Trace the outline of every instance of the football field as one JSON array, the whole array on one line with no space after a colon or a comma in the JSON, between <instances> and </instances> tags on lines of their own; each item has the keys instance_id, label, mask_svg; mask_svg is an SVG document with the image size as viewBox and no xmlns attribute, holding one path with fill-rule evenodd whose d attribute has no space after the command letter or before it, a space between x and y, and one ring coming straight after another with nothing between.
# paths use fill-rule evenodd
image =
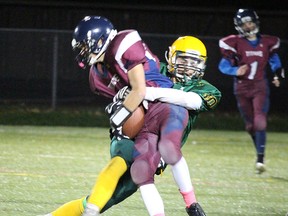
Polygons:
<instances>
[{"instance_id":1,"label":"football field","mask_svg":"<svg viewBox=\"0 0 288 216\"><path fill-rule=\"evenodd\" d=\"M30 216L43 215L53 210L68 201L88 195L97 176L109 159L109 139L107 128L76 127L0 126L0 150L1 154L0 167L0 216ZM268 132L267 137L266 159L267 171L261 175L255 174L255 151L249 136L244 131L194 130L183 148L183 152L189 166L192 180L198 200L208 216L285 216L288 211L288 133ZM184 209L184 203L173 180L169 166L162 176L156 176L156 184L164 201L167 216L174 216L187 215ZM148 214L141 199L140 192L136 193L118 205L111 208L103 214L108 216L131 215L144 216Z\"/></svg>"}]
</instances>

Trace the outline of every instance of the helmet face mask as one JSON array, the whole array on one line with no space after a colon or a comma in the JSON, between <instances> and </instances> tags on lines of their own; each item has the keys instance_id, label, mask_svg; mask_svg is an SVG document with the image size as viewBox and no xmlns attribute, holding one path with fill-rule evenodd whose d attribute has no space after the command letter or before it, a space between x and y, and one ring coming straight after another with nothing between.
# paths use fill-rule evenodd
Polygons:
<instances>
[{"instance_id":1,"label":"helmet face mask","mask_svg":"<svg viewBox=\"0 0 288 216\"><path fill-rule=\"evenodd\" d=\"M76 53L76 57L75 59L78 64L78 66L82 68L83 69L85 69L87 65L87 62L90 62L90 54L89 50L88 45L83 42L78 42L72 47L74 52Z\"/></svg>"},{"instance_id":2,"label":"helmet face mask","mask_svg":"<svg viewBox=\"0 0 288 216\"><path fill-rule=\"evenodd\" d=\"M198 79L203 77L204 73L202 69L204 64L205 64L205 60L197 55L189 53L187 53L179 51L180 52L176 52L175 57L175 71L174 71L176 78L178 82L186 82L192 79Z\"/></svg>"},{"instance_id":3,"label":"helmet face mask","mask_svg":"<svg viewBox=\"0 0 288 216\"><path fill-rule=\"evenodd\" d=\"M108 46L117 33L117 31L109 20L103 17L97 16L87 16L82 20L81 20L74 30L72 42L71 41L72 48L76 53L76 60L79 66L84 69L88 65L92 65L103 60L101 57L105 52Z\"/></svg>"},{"instance_id":4,"label":"helmet face mask","mask_svg":"<svg viewBox=\"0 0 288 216\"><path fill-rule=\"evenodd\" d=\"M259 27L260 21L259 23L259 18L256 12L250 9L239 9L236 14L234 18L234 25L239 34L245 37L248 37L256 35L259 33Z\"/></svg>"},{"instance_id":5,"label":"helmet face mask","mask_svg":"<svg viewBox=\"0 0 288 216\"><path fill-rule=\"evenodd\" d=\"M173 44L169 47L169 51L168 56L166 55L166 59L168 63L168 70L173 77L176 82L186 83L187 82L194 79L200 79L203 77L207 58L206 53L206 48L204 44L198 39L194 37L190 36L186 36L178 38Z\"/></svg>"}]
</instances>

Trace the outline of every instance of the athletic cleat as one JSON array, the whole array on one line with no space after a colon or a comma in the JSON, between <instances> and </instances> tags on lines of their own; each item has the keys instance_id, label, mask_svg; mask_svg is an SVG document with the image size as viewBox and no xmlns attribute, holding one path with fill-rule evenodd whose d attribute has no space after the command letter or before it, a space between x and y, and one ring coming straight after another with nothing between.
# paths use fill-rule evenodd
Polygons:
<instances>
[{"instance_id":1,"label":"athletic cleat","mask_svg":"<svg viewBox=\"0 0 288 216\"><path fill-rule=\"evenodd\" d=\"M199 203L194 203L189 206L191 207L186 207L186 212L187 212L189 216L206 216L206 215L201 207Z\"/></svg>"},{"instance_id":2,"label":"athletic cleat","mask_svg":"<svg viewBox=\"0 0 288 216\"><path fill-rule=\"evenodd\" d=\"M261 174L266 171L266 169L264 163L257 162L256 165L256 170L257 174Z\"/></svg>"}]
</instances>

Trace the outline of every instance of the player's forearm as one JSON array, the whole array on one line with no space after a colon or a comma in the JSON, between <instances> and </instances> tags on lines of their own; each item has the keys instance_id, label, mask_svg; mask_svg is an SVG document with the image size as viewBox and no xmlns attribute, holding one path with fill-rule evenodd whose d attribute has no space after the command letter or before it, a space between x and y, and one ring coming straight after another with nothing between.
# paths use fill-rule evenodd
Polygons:
<instances>
[{"instance_id":1,"label":"player's forearm","mask_svg":"<svg viewBox=\"0 0 288 216\"><path fill-rule=\"evenodd\" d=\"M202 98L197 94L193 92L185 92L180 90L169 88L164 88L146 87L146 92L145 99L151 101L160 100L158 101L165 102L177 105L182 106L190 110L199 110L202 104Z\"/></svg>"},{"instance_id":2,"label":"player's forearm","mask_svg":"<svg viewBox=\"0 0 288 216\"><path fill-rule=\"evenodd\" d=\"M236 76L237 74L238 67L232 66L230 62L226 59L224 58L223 57L219 63L218 68L220 71L221 72L224 74L229 75Z\"/></svg>"},{"instance_id":3,"label":"player's forearm","mask_svg":"<svg viewBox=\"0 0 288 216\"><path fill-rule=\"evenodd\" d=\"M282 68L282 64L279 56L277 53L274 53L269 59L269 61L268 59L271 68L274 73L277 69Z\"/></svg>"},{"instance_id":4,"label":"player's forearm","mask_svg":"<svg viewBox=\"0 0 288 216\"><path fill-rule=\"evenodd\" d=\"M124 101L123 105L129 109L127 110L129 110L133 112L142 102L144 98L144 94L140 93L142 92L135 91L131 91L127 96Z\"/></svg>"},{"instance_id":5,"label":"player's forearm","mask_svg":"<svg viewBox=\"0 0 288 216\"><path fill-rule=\"evenodd\" d=\"M142 64L138 64L140 65L137 65L129 71L128 72L129 82L131 87L131 91L130 92L125 99L123 103L123 104L128 110L132 112L140 105L144 98L146 91L146 87L145 78L144 69Z\"/></svg>"}]
</instances>

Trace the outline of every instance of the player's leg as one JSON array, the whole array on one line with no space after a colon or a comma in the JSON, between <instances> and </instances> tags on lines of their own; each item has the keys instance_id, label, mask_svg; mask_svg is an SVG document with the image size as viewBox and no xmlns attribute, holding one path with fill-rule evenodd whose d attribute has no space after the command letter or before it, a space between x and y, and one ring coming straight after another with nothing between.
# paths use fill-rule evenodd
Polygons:
<instances>
[{"instance_id":1,"label":"player's leg","mask_svg":"<svg viewBox=\"0 0 288 216\"><path fill-rule=\"evenodd\" d=\"M81 199L72 200L72 201L66 203L58 208L54 211L49 214L45 215L48 216L81 216L84 211L84 209L86 205L86 197L82 197Z\"/></svg>"},{"instance_id":2,"label":"player's leg","mask_svg":"<svg viewBox=\"0 0 288 216\"><path fill-rule=\"evenodd\" d=\"M137 187L132 180L130 174L129 169L120 179L114 192L112 196L103 208L102 208L101 212L104 212L112 206L122 201L137 191ZM83 198L71 201L61 206L51 213L46 216L79 216L83 213L86 206L88 197L83 197ZM132 154L134 142L126 139L119 142L116 140L111 141L110 151L111 157L118 157L125 158L125 163L126 163L125 167L130 167L132 160ZM106 188L110 186L108 185Z\"/></svg>"},{"instance_id":3,"label":"player's leg","mask_svg":"<svg viewBox=\"0 0 288 216\"><path fill-rule=\"evenodd\" d=\"M114 205L115 205L121 202L130 196L137 191L138 188L136 184L132 181L130 173L130 170L129 170L125 172L125 173L120 179L115 190L115 191L112 196L104 207L102 208L101 213L102 213L107 210ZM86 208L88 196L80 199L74 200L64 204L54 211L46 216L81 216L84 211L85 207Z\"/></svg>"},{"instance_id":4,"label":"player's leg","mask_svg":"<svg viewBox=\"0 0 288 216\"><path fill-rule=\"evenodd\" d=\"M132 154L134 142L127 139L123 139L119 141L113 139L111 143L110 153L111 155L111 159L107 165L100 173L97 179L90 195L87 203L87 207L83 215L86 216L92 215L100 212L107 203L112 196L116 188L118 182L122 175L128 170L128 166L130 166L132 159Z\"/></svg>"},{"instance_id":5,"label":"player's leg","mask_svg":"<svg viewBox=\"0 0 288 216\"><path fill-rule=\"evenodd\" d=\"M237 105L241 115L244 120L245 124L245 129L250 135L253 141L254 146L256 151L256 170L261 170L261 172L265 171L264 163L258 163L258 161L264 161L264 154L261 154L261 151L264 152L266 140L266 127L267 121L266 116L267 112L269 108L269 98L267 98L269 94L269 89L265 80L263 82L259 82L255 85L251 86L251 82L247 84L238 82L234 83L234 93L237 101Z\"/></svg>"},{"instance_id":6,"label":"player's leg","mask_svg":"<svg viewBox=\"0 0 288 216\"><path fill-rule=\"evenodd\" d=\"M264 158L265 158L266 138L267 119L267 115L269 108L270 103L269 96L269 90L267 86L263 84L263 85L260 90L255 93L255 96L253 100L254 114L254 121L255 141L257 153L256 167L256 171L260 174L265 171Z\"/></svg>"},{"instance_id":7,"label":"player's leg","mask_svg":"<svg viewBox=\"0 0 288 216\"><path fill-rule=\"evenodd\" d=\"M202 209L201 214L195 214L195 211L199 213L200 207L195 210L196 200L190 177L188 166L180 150L183 133L188 121L188 114L187 110L178 106L164 104L158 107L157 106L149 107L150 111L154 110L151 115L153 118L147 120L148 116L146 113L145 120L151 124L146 125L148 129L147 130L156 134L160 132L161 136L158 145L159 151L163 153L164 158L171 164L175 180L179 187L182 195L186 204L188 215L198 216L199 215L206 215ZM142 197L150 215L161 214L159 210L163 208L163 204L158 200L162 200L154 184L153 185L154 180L151 176L155 171L160 160L150 160L156 155L157 147L155 150L155 142L151 141L151 137L155 134L147 133L148 134L145 138L142 133L136 138L135 145L137 155L131 169L132 176L134 175L134 181L140 185L140 190ZM159 128L154 127L159 124ZM143 140L138 140L140 136ZM157 113L158 108L161 112ZM162 214L164 214L164 208L163 210ZM150 164L146 161L150 161Z\"/></svg>"},{"instance_id":8,"label":"player's leg","mask_svg":"<svg viewBox=\"0 0 288 216\"><path fill-rule=\"evenodd\" d=\"M240 114L244 121L245 125L245 129L249 134L251 137L253 141L254 146L257 153L257 149L255 140L254 121L254 115L252 98L248 97L244 94L237 94L236 96L238 111L239 109Z\"/></svg>"},{"instance_id":9,"label":"player's leg","mask_svg":"<svg viewBox=\"0 0 288 216\"><path fill-rule=\"evenodd\" d=\"M243 119L244 119L246 131L249 133L253 141L254 146L256 151L256 172L261 173L265 170L264 161L264 154L266 139L266 126L267 122L266 115L264 107L265 102L264 97L257 98L255 94L258 92L251 92L251 96L243 94L236 95L237 103L238 108Z\"/></svg>"},{"instance_id":10,"label":"player's leg","mask_svg":"<svg viewBox=\"0 0 288 216\"><path fill-rule=\"evenodd\" d=\"M115 205L121 202L130 196L137 191L138 188L136 184L132 181L129 169L120 179L118 183L115 191L111 198L103 208L100 213L102 213L114 205ZM73 200L69 202L66 203L58 208L54 211L47 215L45 216L81 216L84 211L86 207L88 196L80 199Z\"/></svg>"},{"instance_id":11,"label":"player's leg","mask_svg":"<svg viewBox=\"0 0 288 216\"><path fill-rule=\"evenodd\" d=\"M167 164L171 165L172 174L182 196L186 206L186 210L189 215L197 216L198 215L205 215L205 213L197 202L193 186L191 181L189 169L185 159L182 154L181 149L181 143L184 132L188 122L188 114L187 110L182 107L170 105L170 112L163 121L161 128L160 139L158 144L161 155L164 160ZM200 214L196 214L195 210L195 206L199 207L201 208L197 208Z\"/></svg>"},{"instance_id":12,"label":"player's leg","mask_svg":"<svg viewBox=\"0 0 288 216\"><path fill-rule=\"evenodd\" d=\"M130 173L130 169L128 169L120 179L115 190L115 191L112 196L104 207L102 208L101 213L102 213L114 205L115 205L121 202L133 194L137 191L138 187L132 180Z\"/></svg>"},{"instance_id":13,"label":"player's leg","mask_svg":"<svg viewBox=\"0 0 288 216\"><path fill-rule=\"evenodd\" d=\"M158 216L164 215L164 205L161 197L154 183L154 174L158 166L160 159L160 154L157 147L159 130L159 125L161 124L159 120L160 113L165 114L165 109L161 109L161 103L150 103L146 114L145 115L145 120L144 126L139 133L135 139L135 144L134 161L131 167L131 176L133 180L139 187L143 201L149 213L149 215L153 216L157 215Z\"/></svg>"},{"instance_id":14,"label":"player's leg","mask_svg":"<svg viewBox=\"0 0 288 216\"><path fill-rule=\"evenodd\" d=\"M139 187L142 198L148 212L150 216L161 216L165 215L164 212L164 205L161 197L154 183L154 174L157 168L160 157L159 150L158 152L157 147L158 135L152 134L147 133L147 135L140 132L135 141L135 153L136 157L131 167L131 176L133 180Z\"/></svg>"}]
</instances>

